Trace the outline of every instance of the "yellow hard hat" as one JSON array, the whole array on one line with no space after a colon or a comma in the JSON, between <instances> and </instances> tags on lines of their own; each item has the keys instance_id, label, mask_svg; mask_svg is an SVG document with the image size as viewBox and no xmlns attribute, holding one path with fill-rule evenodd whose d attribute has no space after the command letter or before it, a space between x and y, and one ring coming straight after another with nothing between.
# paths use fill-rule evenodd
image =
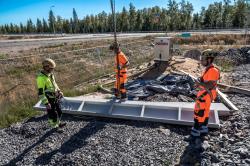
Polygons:
<instances>
[{"instance_id":1,"label":"yellow hard hat","mask_svg":"<svg viewBox=\"0 0 250 166\"><path fill-rule=\"evenodd\" d=\"M42 63L43 68L44 67L49 66L51 68L55 68L56 66L55 62L53 62L55 61L49 58L46 58Z\"/></svg>"},{"instance_id":2,"label":"yellow hard hat","mask_svg":"<svg viewBox=\"0 0 250 166\"><path fill-rule=\"evenodd\" d=\"M207 58L215 58L218 54L218 52L217 52L212 49L207 49L202 52L202 57Z\"/></svg>"}]
</instances>

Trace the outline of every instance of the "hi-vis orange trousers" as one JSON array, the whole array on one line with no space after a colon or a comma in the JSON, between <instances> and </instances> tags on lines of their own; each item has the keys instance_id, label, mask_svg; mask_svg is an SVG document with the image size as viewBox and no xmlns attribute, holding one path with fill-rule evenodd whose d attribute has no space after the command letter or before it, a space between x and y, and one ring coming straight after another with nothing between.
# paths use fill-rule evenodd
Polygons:
<instances>
[{"instance_id":1,"label":"hi-vis orange trousers","mask_svg":"<svg viewBox=\"0 0 250 166\"><path fill-rule=\"evenodd\" d=\"M120 74L118 78L118 73L116 73L116 79L114 87L115 88L116 96L118 93L118 89L120 89L120 94L122 95L126 94L125 84L127 81L127 74ZM119 81L119 85L118 83Z\"/></svg>"},{"instance_id":2,"label":"hi-vis orange trousers","mask_svg":"<svg viewBox=\"0 0 250 166\"><path fill-rule=\"evenodd\" d=\"M202 90L198 92L196 101L195 105L194 114L194 119L196 123L199 123L199 125L205 125L205 127L208 123L210 111L211 102L216 98L216 90L211 90L210 93L204 90ZM198 128L197 124L195 124L194 128Z\"/></svg>"}]
</instances>

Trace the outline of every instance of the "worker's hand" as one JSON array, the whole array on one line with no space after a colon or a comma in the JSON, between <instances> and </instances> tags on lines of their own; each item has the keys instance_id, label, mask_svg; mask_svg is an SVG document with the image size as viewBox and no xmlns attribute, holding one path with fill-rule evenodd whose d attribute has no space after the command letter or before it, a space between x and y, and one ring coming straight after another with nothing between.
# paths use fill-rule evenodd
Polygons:
<instances>
[{"instance_id":1,"label":"worker's hand","mask_svg":"<svg viewBox=\"0 0 250 166\"><path fill-rule=\"evenodd\" d=\"M121 70L123 68L121 67L123 66L119 65L117 66L118 70Z\"/></svg>"},{"instance_id":2,"label":"worker's hand","mask_svg":"<svg viewBox=\"0 0 250 166\"><path fill-rule=\"evenodd\" d=\"M56 97L59 99L64 97L63 94L63 92L59 91L56 92Z\"/></svg>"},{"instance_id":3,"label":"worker's hand","mask_svg":"<svg viewBox=\"0 0 250 166\"><path fill-rule=\"evenodd\" d=\"M47 112L49 110L51 110L51 106L49 102L48 104L45 105L46 107Z\"/></svg>"},{"instance_id":4,"label":"worker's hand","mask_svg":"<svg viewBox=\"0 0 250 166\"><path fill-rule=\"evenodd\" d=\"M59 91L59 97L61 98L65 97L64 96L63 92Z\"/></svg>"},{"instance_id":5,"label":"worker's hand","mask_svg":"<svg viewBox=\"0 0 250 166\"><path fill-rule=\"evenodd\" d=\"M195 83L194 81L194 88L195 88L199 87L200 83L200 79L198 78L199 79L194 79Z\"/></svg>"}]
</instances>

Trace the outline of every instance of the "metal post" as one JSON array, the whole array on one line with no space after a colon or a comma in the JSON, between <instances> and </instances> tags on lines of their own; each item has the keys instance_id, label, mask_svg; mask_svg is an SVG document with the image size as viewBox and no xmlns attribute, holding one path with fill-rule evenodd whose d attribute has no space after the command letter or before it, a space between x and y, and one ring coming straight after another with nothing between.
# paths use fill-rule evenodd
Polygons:
<instances>
[{"instance_id":1,"label":"metal post","mask_svg":"<svg viewBox=\"0 0 250 166\"><path fill-rule=\"evenodd\" d=\"M115 0L110 0L111 8L113 17L114 35L115 46L117 47L119 46L116 46L117 42L116 26L116 19L115 4ZM119 59L118 54L119 53L115 52L116 55L114 56L116 56L117 66L118 73L117 74L118 79L117 80L117 85L118 95L120 95L120 74L119 63Z\"/></svg>"},{"instance_id":2,"label":"metal post","mask_svg":"<svg viewBox=\"0 0 250 166\"><path fill-rule=\"evenodd\" d=\"M247 45L247 39L248 31L248 27L250 20L249 16L250 18L250 10L248 10L248 8L250 5L250 0L245 0L246 2L247 8L246 6L245 17L245 45Z\"/></svg>"}]
</instances>

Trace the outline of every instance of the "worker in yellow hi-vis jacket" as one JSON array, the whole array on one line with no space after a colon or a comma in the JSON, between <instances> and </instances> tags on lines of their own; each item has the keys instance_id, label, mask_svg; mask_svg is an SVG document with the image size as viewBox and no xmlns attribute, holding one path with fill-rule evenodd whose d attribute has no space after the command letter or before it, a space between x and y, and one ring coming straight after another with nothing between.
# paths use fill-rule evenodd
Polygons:
<instances>
[{"instance_id":1,"label":"worker in yellow hi-vis jacket","mask_svg":"<svg viewBox=\"0 0 250 166\"><path fill-rule=\"evenodd\" d=\"M66 125L66 123L61 123L60 121L62 114L62 113L59 100L63 97L63 93L60 90L55 80L54 76L53 71L56 66L55 62L51 59L47 58L42 63L43 69L38 74L36 79L37 83L38 90L38 94L41 101L46 107L46 109L48 116L48 122L51 127L54 128L62 127Z\"/></svg>"}]
</instances>

